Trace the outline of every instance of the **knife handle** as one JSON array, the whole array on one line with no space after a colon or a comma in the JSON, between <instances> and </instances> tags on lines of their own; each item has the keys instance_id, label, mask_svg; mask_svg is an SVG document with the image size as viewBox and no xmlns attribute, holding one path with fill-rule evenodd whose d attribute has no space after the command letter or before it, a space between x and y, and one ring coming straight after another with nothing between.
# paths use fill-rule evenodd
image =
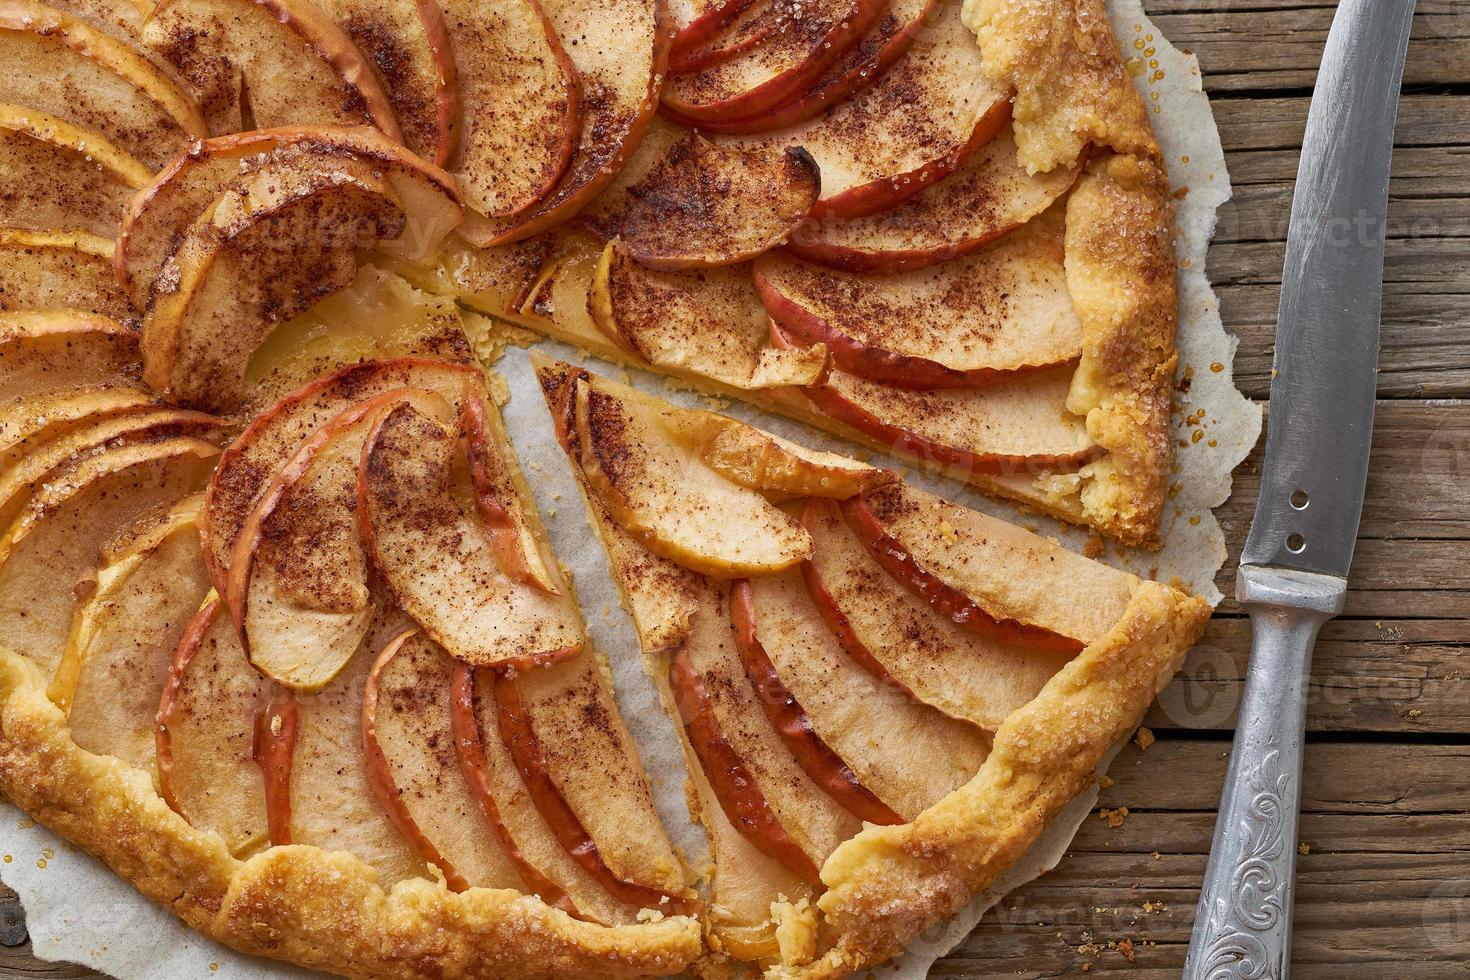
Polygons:
<instances>
[{"instance_id":1,"label":"knife handle","mask_svg":"<svg viewBox=\"0 0 1470 980\"><path fill-rule=\"evenodd\" d=\"M1237 596L1253 619L1252 649L1230 762L1216 822L1213 842L1182 980L1286 980L1289 971L1291 923L1307 687L1312 651L1321 625L1341 612L1346 590L1345 579L1291 570L1245 565L1238 570Z\"/></svg>"}]
</instances>

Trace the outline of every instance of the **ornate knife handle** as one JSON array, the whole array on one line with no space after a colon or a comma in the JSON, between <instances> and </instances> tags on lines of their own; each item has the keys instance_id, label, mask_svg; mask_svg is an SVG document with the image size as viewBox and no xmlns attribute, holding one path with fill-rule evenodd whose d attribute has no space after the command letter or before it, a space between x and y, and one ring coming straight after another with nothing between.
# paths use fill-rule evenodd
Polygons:
<instances>
[{"instance_id":1,"label":"ornate knife handle","mask_svg":"<svg viewBox=\"0 0 1470 980\"><path fill-rule=\"evenodd\" d=\"M1286 980L1289 971L1291 921L1307 687L1312 651L1320 626L1341 612L1346 590L1345 579L1305 572L1248 565L1239 568L1237 596L1252 618L1253 640L1243 699L1183 980Z\"/></svg>"}]
</instances>

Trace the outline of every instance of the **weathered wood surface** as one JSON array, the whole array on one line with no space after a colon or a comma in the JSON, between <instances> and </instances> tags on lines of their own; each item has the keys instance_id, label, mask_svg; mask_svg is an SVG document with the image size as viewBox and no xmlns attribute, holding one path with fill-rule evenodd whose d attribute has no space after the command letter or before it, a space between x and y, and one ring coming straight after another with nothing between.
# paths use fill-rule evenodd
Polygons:
<instances>
[{"instance_id":1,"label":"weathered wood surface","mask_svg":"<svg viewBox=\"0 0 1470 980\"><path fill-rule=\"evenodd\" d=\"M1470 485L1470 106L1470 0L1419 0L1397 132L1385 275L1383 351L1373 465L1346 615L1325 629L1314 663L1302 838L1311 850L1300 859L1294 978L1316 980L1377 976L1394 980L1470 979ZM1058 869L1012 896L932 975L945 978L1116 976L1155 980L1178 976L1205 860L1249 644L1249 626L1228 602L1148 720L1160 740L1144 753L1131 746L1119 757L1100 805L1130 811L1117 829L1095 813ZM1236 376L1248 395L1265 398L1289 200L1314 72L1335 4L1329 0L1144 0L1159 27L1177 44L1199 55L1223 138L1236 196L1224 209L1209 263L1227 325L1241 337ZM0 975L69 980L97 975L0 946ZM1254 506L1255 459L1238 475L1236 495L1219 513L1236 552ZM1232 592L1234 563L1221 570L1220 588ZM1135 962L1115 946L1130 940ZM10 908L0 894L0 925Z\"/></svg>"}]
</instances>

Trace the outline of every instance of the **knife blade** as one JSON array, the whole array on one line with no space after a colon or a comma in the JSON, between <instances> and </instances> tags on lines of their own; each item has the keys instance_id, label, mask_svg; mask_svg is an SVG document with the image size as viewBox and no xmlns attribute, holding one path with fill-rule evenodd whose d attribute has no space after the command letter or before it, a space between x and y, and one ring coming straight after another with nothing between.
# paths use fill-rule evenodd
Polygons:
<instances>
[{"instance_id":1,"label":"knife blade","mask_svg":"<svg viewBox=\"0 0 1470 980\"><path fill-rule=\"evenodd\" d=\"M1414 0L1342 0L1335 16L1311 103L1292 205L1281 288L1266 451L1260 495L1240 563L1284 567L1345 578L1350 565L1363 502L1375 401L1387 198L1394 125Z\"/></svg>"}]
</instances>

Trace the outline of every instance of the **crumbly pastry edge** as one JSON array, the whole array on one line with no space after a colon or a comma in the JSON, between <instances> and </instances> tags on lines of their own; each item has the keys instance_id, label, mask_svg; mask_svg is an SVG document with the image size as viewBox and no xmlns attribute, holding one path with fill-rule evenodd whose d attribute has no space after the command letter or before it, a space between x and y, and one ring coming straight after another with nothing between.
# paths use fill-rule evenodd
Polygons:
<instances>
[{"instance_id":1,"label":"crumbly pastry edge","mask_svg":"<svg viewBox=\"0 0 1470 980\"><path fill-rule=\"evenodd\" d=\"M241 951L355 978L444 980L448 978L611 978L672 975L704 953L700 922L686 915L613 928L579 921L529 895L482 888L454 894L439 881L415 878L384 891L373 868L350 854L305 846L271 847L243 861L232 857L217 834L194 829L156 794L148 773L82 749L71 740L62 712L48 700L40 671L23 657L0 648L0 790L31 818L87 851L199 933Z\"/></svg>"},{"instance_id":2,"label":"crumbly pastry edge","mask_svg":"<svg viewBox=\"0 0 1470 980\"><path fill-rule=\"evenodd\" d=\"M818 951L808 962L786 962L769 968L765 980L835 980L893 958L928 927L959 912L1035 842L1047 825L1069 801L1088 786L1106 752L1136 726L1156 695L1173 677L1212 613L1208 603L1156 582L1141 580L1120 622L1060 671L1036 698L1010 716L997 732L992 751L976 777L907 824L887 827L869 826L839 847L821 869L826 891L818 901L819 919L807 918L805 926L816 934L790 946Z\"/></svg>"}]
</instances>

